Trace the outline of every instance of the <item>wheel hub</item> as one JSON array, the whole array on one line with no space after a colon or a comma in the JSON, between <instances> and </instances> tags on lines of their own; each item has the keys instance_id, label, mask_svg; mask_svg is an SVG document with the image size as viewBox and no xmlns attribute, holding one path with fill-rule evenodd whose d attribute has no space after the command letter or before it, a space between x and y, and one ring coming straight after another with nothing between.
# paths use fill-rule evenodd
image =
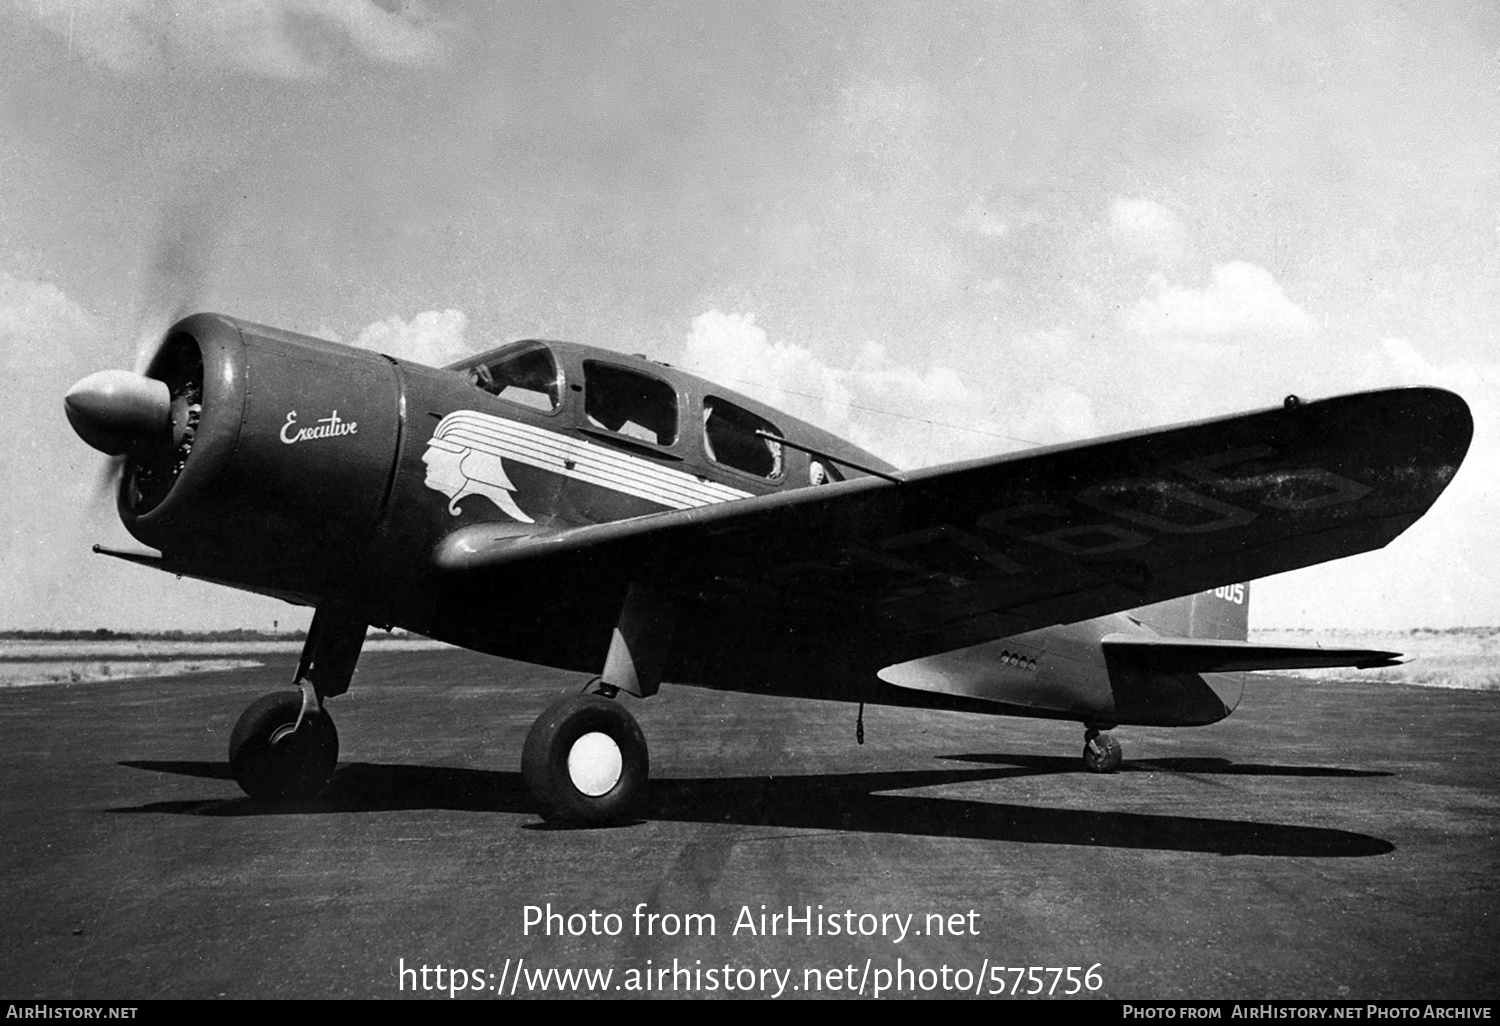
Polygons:
<instances>
[{"instance_id":1,"label":"wheel hub","mask_svg":"<svg viewBox=\"0 0 1500 1026\"><path fill-rule=\"evenodd\" d=\"M568 774L573 785L583 794L596 797L606 794L619 782L623 768L623 758L618 744L606 734L599 732L590 732L579 737L572 746L568 755Z\"/></svg>"}]
</instances>

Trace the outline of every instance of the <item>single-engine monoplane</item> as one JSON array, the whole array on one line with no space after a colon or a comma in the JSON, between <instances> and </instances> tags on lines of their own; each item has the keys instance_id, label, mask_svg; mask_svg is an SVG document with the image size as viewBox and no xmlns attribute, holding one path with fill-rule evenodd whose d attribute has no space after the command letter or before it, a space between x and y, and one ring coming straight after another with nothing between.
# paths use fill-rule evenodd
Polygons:
<instances>
[{"instance_id":1,"label":"single-engine monoplane","mask_svg":"<svg viewBox=\"0 0 1500 1026\"><path fill-rule=\"evenodd\" d=\"M1382 547L1424 514L1457 472L1473 433L1465 401L1437 388L1407 388L1285 402L1256 412L906 472L767 405L660 362L575 343L523 340L440 369L206 312L173 324L142 372L103 371L83 379L65 396L66 415L83 440L120 459L117 506L125 528L152 551L98 550L158 570L277 597L315 610L294 682L248 706L232 731L228 760L239 786L256 798L301 798L319 793L337 766L338 737L325 703L348 690L369 627L399 627L470 649L595 675L589 686L543 710L524 743L522 772L545 818L589 824L626 817L648 779L647 742L619 695L650 698L664 680L739 692L1077 721L1085 729L1084 764L1104 773L1120 766L1117 725L1208 725L1232 713L1246 686L1245 670L1390 665L1396 652L1258 645L1247 641L1249 580Z\"/></svg>"}]
</instances>

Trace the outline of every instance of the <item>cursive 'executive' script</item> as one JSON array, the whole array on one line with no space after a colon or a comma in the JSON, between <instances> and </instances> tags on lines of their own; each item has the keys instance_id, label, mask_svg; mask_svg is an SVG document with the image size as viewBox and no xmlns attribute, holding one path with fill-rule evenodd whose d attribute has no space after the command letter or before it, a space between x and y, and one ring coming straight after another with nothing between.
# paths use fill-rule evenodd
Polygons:
<instances>
[{"instance_id":1,"label":"cursive 'executive' script","mask_svg":"<svg viewBox=\"0 0 1500 1026\"><path fill-rule=\"evenodd\" d=\"M280 438L283 443L290 444L305 441L353 434L357 433L358 423L354 421L342 421L336 409L327 417L318 419L315 426L298 428L297 423L297 410L288 412L286 421L280 432Z\"/></svg>"}]
</instances>

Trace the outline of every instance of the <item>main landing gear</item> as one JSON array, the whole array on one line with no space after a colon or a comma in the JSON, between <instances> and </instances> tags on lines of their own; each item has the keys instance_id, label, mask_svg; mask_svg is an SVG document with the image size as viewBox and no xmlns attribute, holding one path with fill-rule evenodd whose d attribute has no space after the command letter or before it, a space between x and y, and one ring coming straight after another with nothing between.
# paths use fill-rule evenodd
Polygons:
<instances>
[{"instance_id":1,"label":"main landing gear","mask_svg":"<svg viewBox=\"0 0 1500 1026\"><path fill-rule=\"evenodd\" d=\"M629 819L644 793L650 767L646 741L634 717L613 698L622 690L645 699L658 691L675 624L675 610L664 596L641 585L633 585L627 594L595 694L567 696L548 707L530 729L523 749L522 776L544 819L552 822L593 827Z\"/></svg>"},{"instance_id":2,"label":"main landing gear","mask_svg":"<svg viewBox=\"0 0 1500 1026\"><path fill-rule=\"evenodd\" d=\"M1123 755L1121 746L1110 733L1093 728L1087 728L1083 757L1085 767L1092 773L1113 773L1121 766Z\"/></svg>"},{"instance_id":3,"label":"main landing gear","mask_svg":"<svg viewBox=\"0 0 1500 1026\"><path fill-rule=\"evenodd\" d=\"M245 709L231 733L228 756L231 774L249 797L267 800L296 800L314 797L324 789L336 767L339 749L338 736L331 717L323 707L323 699L347 692L367 628L365 620L347 607L325 603L315 613L295 679L302 690L276 692L263 696Z\"/></svg>"}]
</instances>

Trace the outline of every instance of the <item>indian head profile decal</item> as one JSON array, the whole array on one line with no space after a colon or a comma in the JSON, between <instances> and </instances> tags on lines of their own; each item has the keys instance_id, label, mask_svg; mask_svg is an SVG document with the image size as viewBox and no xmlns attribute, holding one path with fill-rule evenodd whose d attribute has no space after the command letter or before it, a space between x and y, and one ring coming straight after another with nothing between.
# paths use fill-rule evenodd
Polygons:
<instances>
[{"instance_id":1,"label":"indian head profile decal","mask_svg":"<svg viewBox=\"0 0 1500 1026\"><path fill-rule=\"evenodd\" d=\"M471 495L481 495L513 519L526 523L536 522L517 505L515 487L506 470L505 462L536 468L597 487L643 499L665 509L681 509L746 497L750 493L605 446L549 429L472 410L458 410L441 418L422 459L427 466L426 486L449 497L449 512L458 516L460 501Z\"/></svg>"},{"instance_id":2,"label":"indian head profile decal","mask_svg":"<svg viewBox=\"0 0 1500 1026\"><path fill-rule=\"evenodd\" d=\"M448 495L448 511L457 517L459 503L469 495L480 495L489 500L503 512L517 521L534 524L534 519L519 508L513 496L515 489L504 468L502 458L503 439L486 429L480 414L460 410L443 418L429 441L422 460L427 466L426 486Z\"/></svg>"}]
</instances>

